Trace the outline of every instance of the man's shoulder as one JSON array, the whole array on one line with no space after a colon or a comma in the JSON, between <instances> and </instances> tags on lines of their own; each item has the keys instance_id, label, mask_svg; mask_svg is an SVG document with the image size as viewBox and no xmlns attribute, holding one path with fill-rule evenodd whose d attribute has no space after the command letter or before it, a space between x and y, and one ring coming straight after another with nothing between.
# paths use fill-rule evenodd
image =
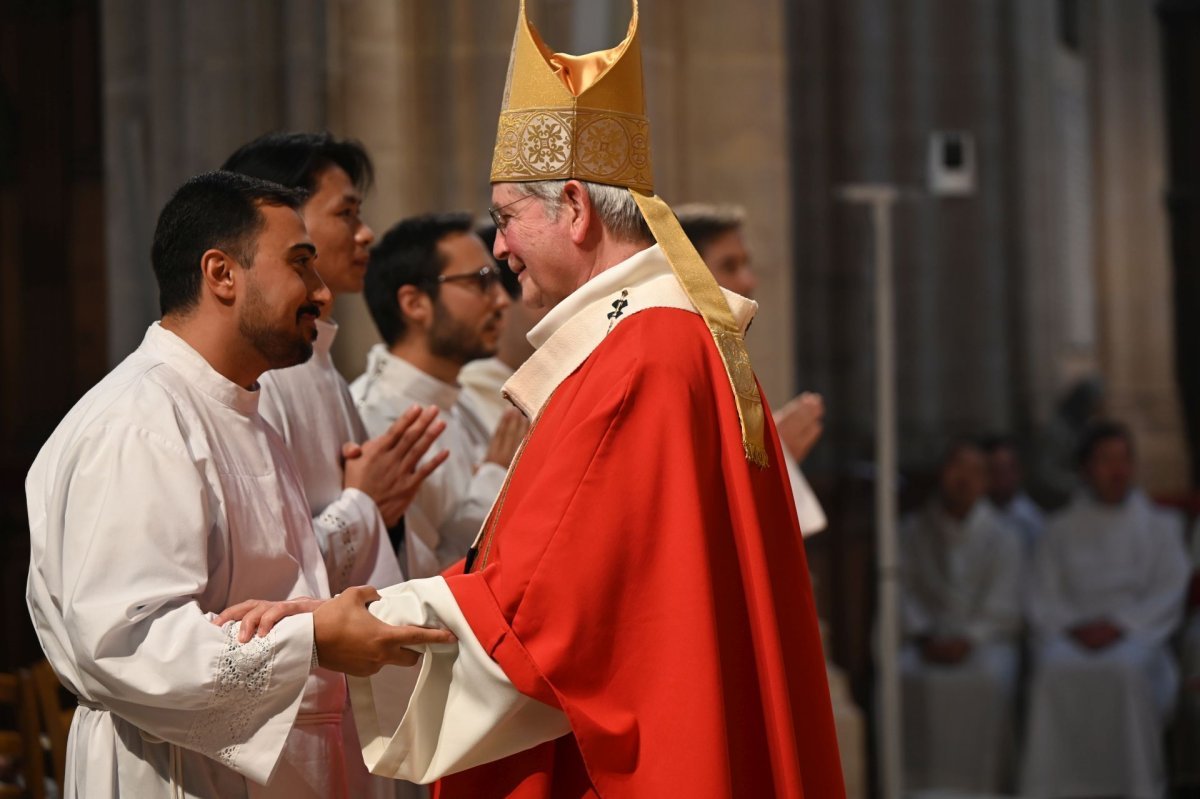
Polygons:
<instances>
[{"instance_id":1,"label":"man's shoulder","mask_svg":"<svg viewBox=\"0 0 1200 799\"><path fill-rule=\"evenodd\" d=\"M188 408L186 381L165 362L142 351L135 351L86 393L67 414L55 429L43 447L39 458L51 452L64 453L80 447L92 446L97 439L131 436L138 436L151 443L165 448L183 450L184 428L192 414Z\"/></svg>"},{"instance_id":2,"label":"man's shoulder","mask_svg":"<svg viewBox=\"0 0 1200 799\"><path fill-rule=\"evenodd\" d=\"M686 374L706 370L710 355L716 355L715 344L702 317L695 312L674 308L651 307L638 312L617 324L593 354L625 364L630 369L651 371L657 374Z\"/></svg>"}]
</instances>

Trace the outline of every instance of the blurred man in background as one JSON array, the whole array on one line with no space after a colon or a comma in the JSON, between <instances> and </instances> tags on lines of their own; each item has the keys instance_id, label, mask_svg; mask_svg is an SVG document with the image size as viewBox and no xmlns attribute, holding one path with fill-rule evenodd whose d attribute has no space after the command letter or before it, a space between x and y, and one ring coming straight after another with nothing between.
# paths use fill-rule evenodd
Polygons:
<instances>
[{"instance_id":1,"label":"blurred man in background","mask_svg":"<svg viewBox=\"0 0 1200 799\"><path fill-rule=\"evenodd\" d=\"M987 477L983 452L973 443L959 442L950 448L942 462L937 496L920 512L907 520L901 532L902 616L905 643L902 658L906 785L918 789L949 789L997 793L1005 789L1012 776L1014 691L1018 668L1018 637L1021 627L1021 546L984 499Z\"/></svg>"},{"instance_id":2,"label":"blurred man in background","mask_svg":"<svg viewBox=\"0 0 1200 799\"><path fill-rule=\"evenodd\" d=\"M1024 794L1036 797L1120 797L1155 799L1163 795L1166 785L1162 746L1163 731L1178 692L1178 670L1167 648L1168 639L1180 623L1189 570L1180 518L1156 507L1134 484L1134 440L1125 425L1101 420L1086 428L1078 454L1084 485L1065 511L1051 519L1035 560L1030 613L1035 639L1035 658L1023 779Z\"/></svg>"}]
</instances>

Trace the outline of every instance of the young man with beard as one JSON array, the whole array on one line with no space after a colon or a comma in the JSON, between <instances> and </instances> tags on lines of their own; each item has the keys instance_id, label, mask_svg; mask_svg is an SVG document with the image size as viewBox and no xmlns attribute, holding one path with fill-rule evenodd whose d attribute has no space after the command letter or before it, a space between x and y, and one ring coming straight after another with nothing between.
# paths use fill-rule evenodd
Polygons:
<instances>
[{"instance_id":1,"label":"young man with beard","mask_svg":"<svg viewBox=\"0 0 1200 799\"><path fill-rule=\"evenodd\" d=\"M465 556L500 488L507 468L527 425L515 411L502 420L494 436L462 397L457 375L466 363L496 354L504 312L510 302L501 284L499 271L464 213L413 217L394 225L372 252L364 289L369 310L385 343L371 349L366 372L350 386L369 434L385 429L413 403L438 406L448 427L434 448L436 458L448 452L448 459L419 489L407 517L406 556L409 577L433 576Z\"/></svg>"},{"instance_id":2,"label":"young man with beard","mask_svg":"<svg viewBox=\"0 0 1200 799\"><path fill-rule=\"evenodd\" d=\"M444 633L378 626L369 631L345 614L377 595L370 589L351 589L341 598L287 619L268 635L250 640L249 631L215 617L223 608L252 597L328 597L328 586L298 472L279 437L258 413L258 379L265 370L299 364L311 356L320 314L331 295L313 268L315 249L298 211L304 194L244 176L215 171L190 180L167 202L156 229L151 258L160 289L161 321L151 325L142 344L72 409L40 452L26 480L32 552L27 597L40 642L54 669L81 703L70 730L66 795L95 797L186 796L345 797L341 732L320 720L340 717L345 701L345 678L331 670L372 673L386 663L412 664L416 657L402 646L449 638ZM376 641L349 658L337 641L357 628Z\"/></svg>"}]
</instances>

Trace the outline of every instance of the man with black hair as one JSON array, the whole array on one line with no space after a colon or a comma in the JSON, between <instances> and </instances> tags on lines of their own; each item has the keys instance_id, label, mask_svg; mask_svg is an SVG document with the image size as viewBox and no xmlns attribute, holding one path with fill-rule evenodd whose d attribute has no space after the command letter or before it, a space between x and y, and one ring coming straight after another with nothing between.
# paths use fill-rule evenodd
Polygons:
<instances>
[{"instance_id":1,"label":"man with black hair","mask_svg":"<svg viewBox=\"0 0 1200 799\"><path fill-rule=\"evenodd\" d=\"M317 320L331 295L313 268L315 249L299 213L303 193L230 172L212 172L189 180L170 199L159 218L151 254L163 313L137 349L76 404L41 450L26 480L32 553L26 598L45 655L81 704L71 727L65 793L93 797L192 796L345 797L340 721L346 690L341 671L372 673L387 663L411 665L417 658L403 646L448 639L443 632L376 625L362 605L376 595L372 589L352 589L314 612L298 612L261 638L215 614L250 597L329 597L328 586L298 472L279 437L257 412L261 373L301 363L312 355ZM346 653L340 637L367 626L376 644Z\"/></svg>"},{"instance_id":2,"label":"man with black hair","mask_svg":"<svg viewBox=\"0 0 1200 799\"><path fill-rule=\"evenodd\" d=\"M333 593L358 584L383 588L403 579L388 529L400 529L401 518L425 476L445 458L430 458L417 469L410 468L425 452L420 450L407 459L407 451L394 445L410 426L418 442L426 431L437 433L445 424L436 420L437 408L407 408L375 439L369 442L344 380L333 364L330 351L338 330L331 301L322 308L313 358L300 365L262 375L260 413L279 431L298 463ZM334 297L361 292L374 233L361 217L362 198L373 180L373 166L363 146L354 140L339 140L326 133L272 133L244 145L225 162L223 168L308 192L300 211L318 253L314 266Z\"/></svg>"},{"instance_id":3,"label":"man with black hair","mask_svg":"<svg viewBox=\"0 0 1200 799\"><path fill-rule=\"evenodd\" d=\"M941 464L937 494L921 511L906 519L901 532L901 602L904 642L901 657L904 697L905 785L913 789L1000 793L1008 786L1012 773L1014 696L1018 662L1017 637L1021 629L1021 582L1022 560L1020 544L985 501L986 469L982 450L971 441L957 441L948 448Z\"/></svg>"},{"instance_id":4,"label":"man with black hair","mask_svg":"<svg viewBox=\"0 0 1200 799\"><path fill-rule=\"evenodd\" d=\"M436 456L449 458L419 489L407 517L406 556L409 577L433 576L465 556L501 487L506 470L527 427L515 410L504 418L493 436L478 416L463 400L457 378L465 363L494 355L502 329L503 314L511 302L501 285L501 273L464 214L430 214L407 219L392 227L373 250L363 289L370 313L384 341L370 350L366 371L350 387L369 434L384 430L412 403L439 407L447 430L435 446Z\"/></svg>"},{"instance_id":5,"label":"man with black hair","mask_svg":"<svg viewBox=\"0 0 1200 799\"><path fill-rule=\"evenodd\" d=\"M1026 559L1032 559L1045 527L1045 517L1043 511L1030 497L1023 487L1024 476L1019 451L1015 440L1011 436L993 435L982 438L981 447L986 459L988 478L988 499L993 509L1001 519L1020 539Z\"/></svg>"},{"instance_id":6,"label":"man with black hair","mask_svg":"<svg viewBox=\"0 0 1200 799\"><path fill-rule=\"evenodd\" d=\"M1077 456L1085 487L1077 493L1068 507L1050 520L1035 559L1030 612L1035 641L1022 795L1061 797L1121 796L1131 799L1151 799L1165 795L1166 779L1162 748L1163 729L1174 706L1179 684L1178 670L1168 649L1168 640L1181 621L1189 568L1180 517L1155 506L1134 484L1134 440L1124 424L1098 420L1085 428Z\"/></svg>"}]
</instances>

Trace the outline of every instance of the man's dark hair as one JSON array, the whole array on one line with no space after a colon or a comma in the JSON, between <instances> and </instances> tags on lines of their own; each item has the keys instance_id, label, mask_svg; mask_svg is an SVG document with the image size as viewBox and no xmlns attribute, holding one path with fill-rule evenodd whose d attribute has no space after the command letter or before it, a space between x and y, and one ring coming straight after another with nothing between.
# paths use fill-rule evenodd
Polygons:
<instances>
[{"instance_id":1,"label":"man's dark hair","mask_svg":"<svg viewBox=\"0 0 1200 799\"><path fill-rule=\"evenodd\" d=\"M364 297L371 315L382 338L390 347L404 335L406 323L398 303L397 292L404 285L416 285L436 299L438 286L437 279L444 267L444 260L438 251L438 243L452 233L472 233L472 217L465 213L424 214L403 220L392 227L372 249L364 283Z\"/></svg>"},{"instance_id":2,"label":"man's dark hair","mask_svg":"<svg viewBox=\"0 0 1200 799\"><path fill-rule=\"evenodd\" d=\"M1126 441L1132 453L1134 446L1133 436L1129 428L1123 423L1113 420L1101 419L1089 423L1082 433L1076 452L1077 463L1081 468L1086 467L1100 444L1111 439L1121 439Z\"/></svg>"},{"instance_id":3,"label":"man's dark hair","mask_svg":"<svg viewBox=\"0 0 1200 799\"><path fill-rule=\"evenodd\" d=\"M375 179L373 165L364 147L357 141L350 139L338 140L328 132L316 133L277 132L264 135L242 146L226 160L222 169L272 181L291 188L301 188L311 193L315 191L318 175L332 165L344 170L358 190L365 192Z\"/></svg>"},{"instance_id":4,"label":"man's dark hair","mask_svg":"<svg viewBox=\"0 0 1200 799\"><path fill-rule=\"evenodd\" d=\"M965 452L972 451L982 454L983 450L979 442L969 437L956 437L951 440L943 450L941 459L939 464L940 470L944 471L948 467L954 462Z\"/></svg>"},{"instance_id":5,"label":"man's dark hair","mask_svg":"<svg viewBox=\"0 0 1200 799\"><path fill-rule=\"evenodd\" d=\"M501 271L501 283L505 291L512 300L520 299L521 289L517 275L508 268L507 263L495 259L493 254L497 230L494 224L486 224L476 229L476 234L480 237L492 258Z\"/></svg>"},{"instance_id":6,"label":"man's dark hair","mask_svg":"<svg viewBox=\"0 0 1200 799\"><path fill-rule=\"evenodd\" d=\"M213 171L191 178L178 189L164 207L158 218L151 253L152 265L159 288L159 302L162 315L189 311L199 301L201 280L201 258L208 249L220 249L244 267L249 268L254 260L257 237L266 223L258 206L269 205L299 209L307 197L305 191L286 188L275 183L225 171Z\"/></svg>"},{"instance_id":7,"label":"man's dark hair","mask_svg":"<svg viewBox=\"0 0 1200 799\"><path fill-rule=\"evenodd\" d=\"M702 254L705 248L713 241L725 233L743 228L745 220L745 213L736 206L691 203L677 206L674 211L682 229L698 252Z\"/></svg>"},{"instance_id":8,"label":"man's dark hair","mask_svg":"<svg viewBox=\"0 0 1200 799\"><path fill-rule=\"evenodd\" d=\"M1003 433L996 433L986 435L980 438L978 444L980 449L989 456L1001 450L1010 450L1015 453L1019 453L1019 447L1014 436Z\"/></svg>"}]
</instances>

